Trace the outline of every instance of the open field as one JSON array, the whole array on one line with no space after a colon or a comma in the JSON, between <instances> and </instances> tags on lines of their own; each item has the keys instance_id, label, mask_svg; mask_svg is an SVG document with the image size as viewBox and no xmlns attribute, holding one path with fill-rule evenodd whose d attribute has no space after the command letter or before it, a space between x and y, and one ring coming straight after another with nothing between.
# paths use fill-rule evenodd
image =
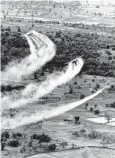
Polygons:
<instances>
[{"instance_id":1,"label":"open field","mask_svg":"<svg viewBox=\"0 0 115 158\"><path fill-rule=\"evenodd\" d=\"M28 157L29 158L50 158L55 157L62 158L60 157L69 158L76 158L76 156L80 158L84 158L83 157L82 153L86 153L84 151L84 149L79 149L81 150L75 150L65 151L48 154L39 154ZM94 148L90 148L91 152L93 153L93 157L96 158L96 157L101 158L103 157L108 158L108 154L109 156L109 158L113 158L115 154L115 151L114 151L110 149L111 150L104 148L106 149ZM111 155L110 153L111 151Z\"/></svg>"}]
</instances>

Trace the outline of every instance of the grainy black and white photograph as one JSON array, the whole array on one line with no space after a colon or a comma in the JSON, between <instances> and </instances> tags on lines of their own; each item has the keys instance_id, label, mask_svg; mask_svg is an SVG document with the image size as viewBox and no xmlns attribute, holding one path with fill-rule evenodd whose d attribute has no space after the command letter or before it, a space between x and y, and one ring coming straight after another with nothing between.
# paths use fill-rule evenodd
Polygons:
<instances>
[{"instance_id":1,"label":"grainy black and white photograph","mask_svg":"<svg viewBox=\"0 0 115 158\"><path fill-rule=\"evenodd\" d=\"M115 158L115 0L1 0L1 10L0 14L1 26L1 111L1 158Z\"/></svg>"}]
</instances>

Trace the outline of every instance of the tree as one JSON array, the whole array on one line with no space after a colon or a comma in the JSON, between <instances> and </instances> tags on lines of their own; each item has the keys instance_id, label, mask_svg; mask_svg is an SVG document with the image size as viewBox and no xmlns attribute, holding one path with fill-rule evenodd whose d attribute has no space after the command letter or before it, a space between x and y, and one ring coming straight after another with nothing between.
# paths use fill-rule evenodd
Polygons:
<instances>
[{"instance_id":1,"label":"tree","mask_svg":"<svg viewBox=\"0 0 115 158\"><path fill-rule=\"evenodd\" d=\"M86 110L88 106L88 103L86 103L85 108Z\"/></svg>"},{"instance_id":2,"label":"tree","mask_svg":"<svg viewBox=\"0 0 115 158\"><path fill-rule=\"evenodd\" d=\"M110 114L108 110L105 114L105 119L107 119L108 124L109 122L112 118L111 113Z\"/></svg>"},{"instance_id":3,"label":"tree","mask_svg":"<svg viewBox=\"0 0 115 158\"><path fill-rule=\"evenodd\" d=\"M103 147L107 147L107 142L105 138L103 138L101 143L103 144Z\"/></svg>"},{"instance_id":4,"label":"tree","mask_svg":"<svg viewBox=\"0 0 115 158\"><path fill-rule=\"evenodd\" d=\"M49 152L50 151L54 151L56 148L56 144L50 144L48 147Z\"/></svg>"},{"instance_id":5,"label":"tree","mask_svg":"<svg viewBox=\"0 0 115 158\"><path fill-rule=\"evenodd\" d=\"M3 151L6 145L5 141L4 143L3 141L1 144L1 150Z\"/></svg>"},{"instance_id":6,"label":"tree","mask_svg":"<svg viewBox=\"0 0 115 158\"><path fill-rule=\"evenodd\" d=\"M3 133L2 131L1 138L7 138L5 139L9 138L9 132L8 131L4 131Z\"/></svg>"},{"instance_id":7,"label":"tree","mask_svg":"<svg viewBox=\"0 0 115 158\"><path fill-rule=\"evenodd\" d=\"M114 108L115 108L115 102L113 102L112 104L111 102L111 107Z\"/></svg>"},{"instance_id":8,"label":"tree","mask_svg":"<svg viewBox=\"0 0 115 158\"><path fill-rule=\"evenodd\" d=\"M80 96L80 99L84 99L85 97L84 93L83 95L82 93Z\"/></svg>"},{"instance_id":9,"label":"tree","mask_svg":"<svg viewBox=\"0 0 115 158\"><path fill-rule=\"evenodd\" d=\"M98 109L94 111L94 114L98 115L100 112Z\"/></svg>"},{"instance_id":10,"label":"tree","mask_svg":"<svg viewBox=\"0 0 115 158\"><path fill-rule=\"evenodd\" d=\"M80 118L81 117L77 116L73 118L75 119L75 124L78 124L78 122Z\"/></svg>"},{"instance_id":11,"label":"tree","mask_svg":"<svg viewBox=\"0 0 115 158\"><path fill-rule=\"evenodd\" d=\"M75 148L75 144L73 142L72 144L72 149L74 149Z\"/></svg>"},{"instance_id":12,"label":"tree","mask_svg":"<svg viewBox=\"0 0 115 158\"><path fill-rule=\"evenodd\" d=\"M90 111L93 112L93 108L91 107L90 106Z\"/></svg>"},{"instance_id":13,"label":"tree","mask_svg":"<svg viewBox=\"0 0 115 158\"><path fill-rule=\"evenodd\" d=\"M21 30L19 26L18 28L18 32L21 32Z\"/></svg>"},{"instance_id":14,"label":"tree","mask_svg":"<svg viewBox=\"0 0 115 158\"><path fill-rule=\"evenodd\" d=\"M11 139L8 143L9 146L14 147L18 147L20 144L18 140L14 139L12 141Z\"/></svg>"},{"instance_id":15,"label":"tree","mask_svg":"<svg viewBox=\"0 0 115 158\"><path fill-rule=\"evenodd\" d=\"M63 142L59 144L61 145L60 146L64 147L62 148L65 149L65 146L69 145L68 144L67 142Z\"/></svg>"},{"instance_id":16,"label":"tree","mask_svg":"<svg viewBox=\"0 0 115 158\"><path fill-rule=\"evenodd\" d=\"M70 86L69 94L72 94L73 92L71 85Z\"/></svg>"},{"instance_id":17,"label":"tree","mask_svg":"<svg viewBox=\"0 0 115 158\"><path fill-rule=\"evenodd\" d=\"M42 142L48 142L46 143L50 142L51 139L50 136L46 135L43 133L44 134L40 135L39 141L40 145Z\"/></svg>"}]
</instances>

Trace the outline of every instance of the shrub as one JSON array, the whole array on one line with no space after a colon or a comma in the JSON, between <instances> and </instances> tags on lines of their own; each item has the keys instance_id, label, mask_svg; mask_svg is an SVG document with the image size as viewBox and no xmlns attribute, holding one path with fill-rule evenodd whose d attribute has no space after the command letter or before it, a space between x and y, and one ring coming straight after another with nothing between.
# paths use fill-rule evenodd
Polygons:
<instances>
[{"instance_id":1,"label":"shrub","mask_svg":"<svg viewBox=\"0 0 115 158\"><path fill-rule=\"evenodd\" d=\"M90 111L93 112L93 108L91 107L90 106Z\"/></svg>"},{"instance_id":2,"label":"shrub","mask_svg":"<svg viewBox=\"0 0 115 158\"><path fill-rule=\"evenodd\" d=\"M109 113L109 111L105 113L105 119L106 117L108 124L109 122L112 118L111 113Z\"/></svg>"},{"instance_id":3,"label":"shrub","mask_svg":"<svg viewBox=\"0 0 115 158\"><path fill-rule=\"evenodd\" d=\"M101 112L99 110L95 110L94 113L95 114L97 115Z\"/></svg>"},{"instance_id":4,"label":"shrub","mask_svg":"<svg viewBox=\"0 0 115 158\"><path fill-rule=\"evenodd\" d=\"M14 139L18 139L22 137L22 134L18 132L17 133L13 133L12 136Z\"/></svg>"},{"instance_id":5,"label":"shrub","mask_svg":"<svg viewBox=\"0 0 115 158\"><path fill-rule=\"evenodd\" d=\"M98 84L97 83L95 88L98 89L100 88L100 85Z\"/></svg>"},{"instance_id":6,"label":"shrub","mask_svg":"<svg viewBox=\"0 0 115 158\"><path fill-rule=\"evenodd\" d=\"M86 103L85 108L86 110L88 106L88 103Z\"/></svg>"},{"instance_id":7,"label":"shrub","mask_svg":"<svg viewBox=\"0 0 115 158\"><path fill-rule=\"evenodd\" d=\"M94 130L92 130L88 135L89 138L92 139L100 138L101 136L102 135L98 132Z\"/></svg>"},{"instance_id":8,"label":"shrub","mask_svg":"<svg viewBox=\"0 0 115 158\"><path fill-rule=\"evenodd\" d=\"M74 82L75 85L77 85L77 82Z\"/></svg>"},{"instance_id":9,"label":"shrub","mask_svg":"<svg viewBox=\"0 0 115 158\"><path fill-rule=\"evenodd\" d=\"M22 137L22 134L18 132L16 135L19 137Z\"/></svg>"},{"instance_id":10,"label":"shrub","mask_svg":"<svg viewBox=\"0 0 115 158\"><path fill-rule=\"evenodd\" d=\"M110 46L108 45L107 44L106 49L110 49Z\"/></svg>"},{"instance_id":11,"label":"shrub","mask_svg":"<svg viewBox=\"0 0 115 158\"><path fill-rule=\"evenodd\" d=\"M36 134L34 134L33 133L32 138L38 140L40 139L40 135Z\"/></svg>"},{"instance_id":12,"label":"shrub","mask_svg":"<svg viewBox=\"0 0 115 158\"><path fill-rule=\"evenodd\" d=\"M4 143L3 141L1 144L1 150L3 151L6 145L5 141Z\"/></svg>"},{"instance_id":13,"label":"shrub","mask_svg":"<svg viewBox=\"0 0 115 158\"><path fill-rule=\"evenodd\" d=\"M8 131L4 131L3 133L2 131L1 138L7 138L5 139L9 138L9 132Z\"/></svg>"},{"instance_id":14,"label":"shrub","mask_svg":"<svg viewBox=\"0 0 115 158\"><path fill-rule=\"evenodd\" d=\"M81 133L85 133L86 131L86 129L81 129L80 131Z\"/></svg>"},{"instance_id":15,"label":"shrub","mask_svg":"<svg viewBox=\"0 0 115 158\"><path fill-rule=\"evenodd\" d=\"M68 143L66 142L62 142L61 144L60 142L60 146L64 147L62 148L64 149L66 145L67 147Z\"/></svg>"},{"instance_id":16,"label":"shrub","mask_svg":"<svg viewBox=\"0 0 115 158\"><path fill-rule=\"evenodd\" d=\"M95 82L95 79L92 79L92 82Z\"/></svg>"},{"instance_id":17,"label":"shrub","mask_svg":"<svg viewBox=\"0 0 115 158\"><path fill-rule=\"evenodd\" d=\"M77 124L80 118L81 117L77 116L73 118L75 119L75 124Z\"/></svg>"},{"instance_id":18,"label":"shrub","mask_svg":"<svg viewBox=\"0 0 115 158\"><path fill-rule=\"evenodd\" d=\"M44 132L41 136L40 134L39 143L46 142L50 142L51 138L47 135L45 135Z\"/></svg>"},{"instance_id":19,"label":"shrub","mask_svg":"<svg viewBox=\"0 0 115 158\"><path fill-rule=\"evenodd\" d=\"M11 139L8 143L9 146L14 147L18 147L20 144L18 140L14 139L12 141Z\"/></svg>"},{"instance_id":20,"label":"shrub","mask_svg":"<svg viewBox=\"0 0 115 158\"><path fill-rule=\"evenodd\" d=\"M106 51L107 56L108 55L111 55L111 52L110 51Z\"/></svg>"},{"instance_id":21,"label":"shrub","mask_svg":"<svg viewBox=\"0 0 115 158\"><path fill-rule=\"evenodd\" d=\"M81 94L80 99L84 99L85 97L85 95L83 94Z\"/></svg>"},{"instance_id":22,"label":"shrub","mask_svg":"<svg viewBox=\"0 0 115 158\"><path fill-rule=\"evenodd\" d=\"M75 135L77 137L81 137L81 133L78 131L74 132L73 135Z\"/></svg>"},{"instance_id":23,"label":"shrub","mask_svg":"<svg viewBox=\"0 0 115 158\"><path fill-rule=\"evenodd\" d=\"M115 108L115 102L113 102L113 104L112 102L110 106L113 108Z\"/></svg>"},{"instance_id":24,"label":"shrub","mask_svg":"<svg viewBox=\"0 0 115 158\"><path fill-rule=\"evenodd\" d=\"M48 146L49 151L54 151L56 148L56 144L52 144Z\"/></svg>"},{"instance_id":25,"label":"shrub","mask_svg":"<svg viewBox=\"0 0 115 158\"><path fill-rule=\"evenodd\" d=\"M108 57L108 60L112 60L112 57Z\"/></svg>"}]
</instances>

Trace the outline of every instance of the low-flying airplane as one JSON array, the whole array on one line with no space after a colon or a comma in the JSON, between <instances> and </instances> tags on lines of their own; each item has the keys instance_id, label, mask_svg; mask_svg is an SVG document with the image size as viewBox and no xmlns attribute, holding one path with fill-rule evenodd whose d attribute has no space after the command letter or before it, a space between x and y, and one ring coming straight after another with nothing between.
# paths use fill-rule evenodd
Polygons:
<instances>
[{"instance_id":1,"label":"low-flying airplane","mask_svg":"<svg viewBox=\"0 0 115 158\"><path fill-rule=\"evenodd\" d=\"M80 56L66 63L67 64L72 63L76 65L77 67L77 59L83 57L83 55Z\"/></svg>"}]
</instances>

